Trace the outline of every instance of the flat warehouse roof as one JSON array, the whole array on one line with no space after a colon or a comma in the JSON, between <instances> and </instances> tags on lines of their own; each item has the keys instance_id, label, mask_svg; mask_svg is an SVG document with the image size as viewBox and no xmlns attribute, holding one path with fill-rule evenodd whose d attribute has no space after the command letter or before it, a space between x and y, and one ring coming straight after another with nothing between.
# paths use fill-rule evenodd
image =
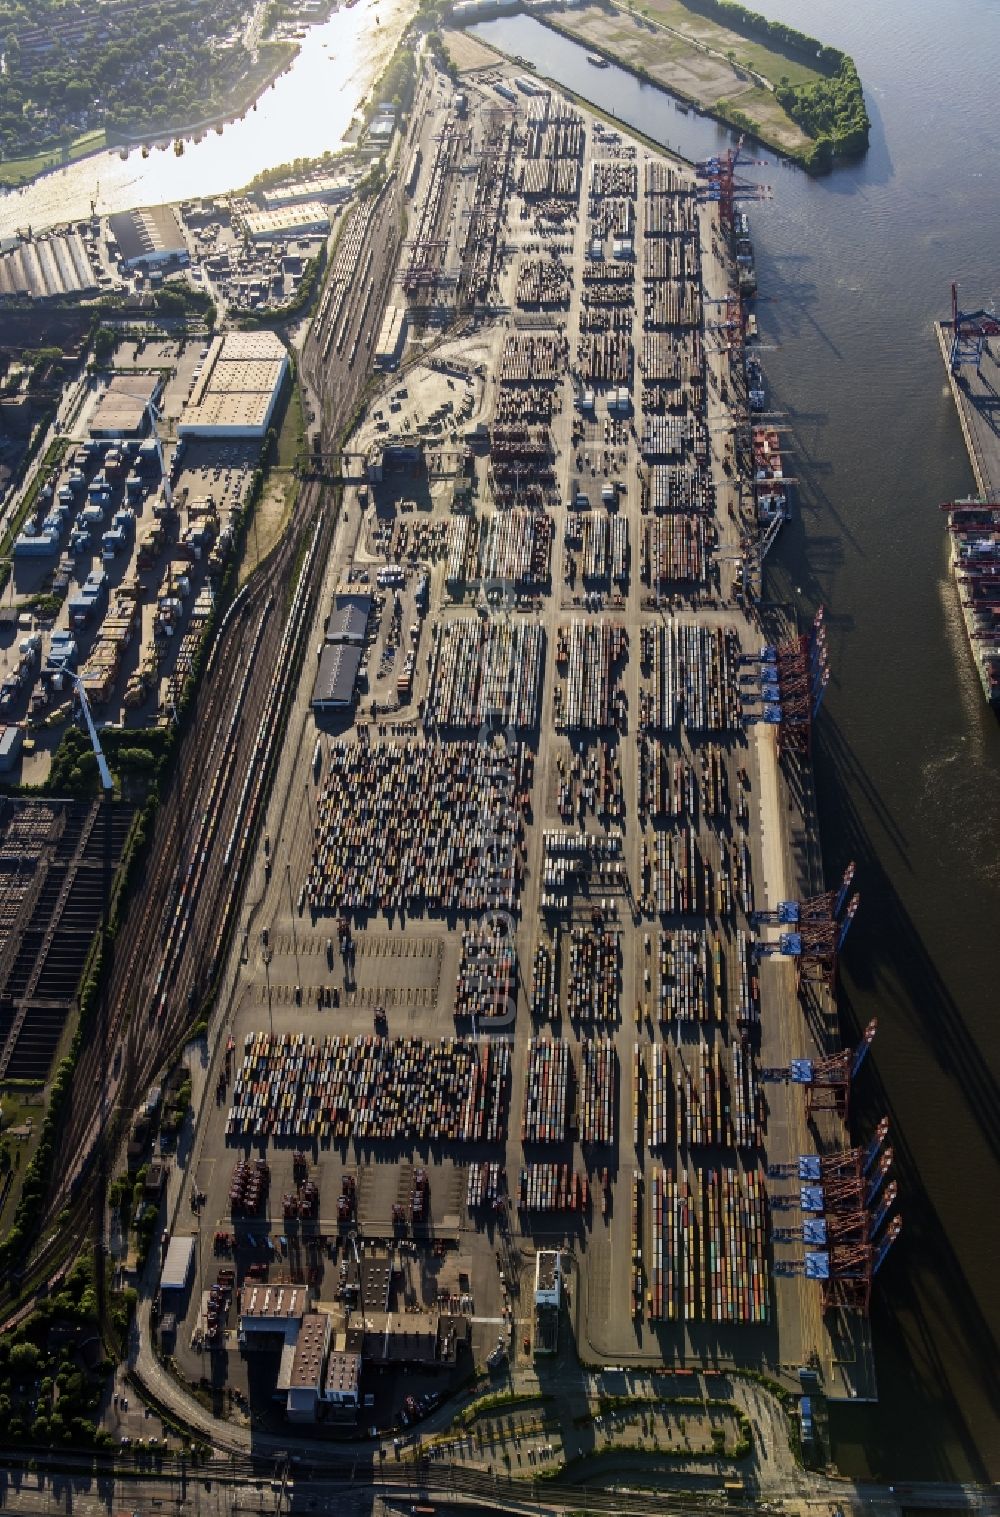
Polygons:
<instances>
[{"instance_id":1,"label":"flat warehouse roof","mask_svg":"<svg viewBox=\"0 0 1000 1517\"><path fill-rule=\"evenodd\" d=\"M193 1265L196 1239L192 1236L174 1236L170 1240L161 1275L161 1289L173 1289L182 1290L187 1286Z\"/></svg>"},{"instance_id":2,"label":"flat warehouse roof","mask_svg":"<svg viewBox=\"0 0 1000 1517\"><path fill-rule=\"evenodd\" d=\"M280 360L286 358L286 350L280 339L275 333L266 330L257 332L232 332L225 334L223 339L217 341L221 347L223 361L233 361Z\"/></svg>"},{"instance_id":3,"label":"flat warehouse roof","mask_svg":"<svg viewBox=\"0 0 1000 1517\"><path fill-rule=\"evenodd\" d=\"M303 1317L309 1304L306 1285L297 1284L281 1286L260 1285L244 1286L241 1292L240 1313L242 1318L262 1318L267 1319Z\"/></svg>"},{"instance_id":4,"label":"flat warehouse roof","mask_svg":"<svg viewBox=\"0 0 1000 1517\"><path fill-rule=\"evenodd\" d=\"M200 403L186 408L177 428L182 435L187 427L264 426L273 397L270 393L240 393L229 395L209 392Z\"/></svg>"},{"instance_id":5,"label":"flat warehouse roof","mask_svg":"<svg viewBox=\"0 0 1000 1517\"><path fill-rule=\"evenodd\" d=\"M115 374L98 402L89 425L90 431L94 433L110 431L140 431L143 425L147 406L157 393L160 383L156 376L132 374Z\"/></svg>"},{"instance_id":6,"label":"flat warehouse roof","mask_svg":"<svg viewBox=\"0 0 1000 1517\"><path fill-rule=\"evenodd\" d=\"M109 219L110 227L122 257L127 262L139 261L148 257L184 251L186 246L177 215L170 206L160 205L114 214Z\"/></svg>"},{"instance_id":7,"label":"flat warehouse roof","mask_svg":"<svg viewBox=\"0 0 1000 1517\"><path fill-rule=\"evenodd\" d=\"M303 1317L295 1349L290 1386L304 1388L320 1386L330 1321L329 1317L321 1314L308 1314Z\"/></svg>"},{"instance_id":8,"label":"flat warehouse roof","mask_svg":"<svg viewBox=\"0 0 1000 1517\"><path fill-rule=\"evenodd\" d=\"M273 391L280 381L285 360L283 359L236 361L219 361L212 368L206 388L207 395L241 393L257 393Z\"/></svg>"},{"instance_id":9,"label":"flat warehouse roof","mask_svg":"<svg viewBox=\"0 0 1000 1517\"><path fill-rule=\"evenodd\" d=\"M245 218L246 227L251 236L273 234L278 235L297 228L317 226L321 228L329 226L329 214L326 206L318 201L308 201L297 205L248 213Z\"/></svg>"}]
</instances>

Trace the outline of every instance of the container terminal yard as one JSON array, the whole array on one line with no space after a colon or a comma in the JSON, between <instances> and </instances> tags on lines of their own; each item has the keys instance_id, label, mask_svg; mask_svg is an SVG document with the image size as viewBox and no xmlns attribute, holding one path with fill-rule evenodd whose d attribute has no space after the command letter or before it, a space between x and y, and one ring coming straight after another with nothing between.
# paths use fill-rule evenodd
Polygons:
<instances>
[{"instance_id":1,"label":"container terminal yard","mask_svg":"<svg viewBox=\"0 0 1000 1517\"><path fill-rule=\"evenodd\" d=\"M1000 320L992 310L961 311L957 285L951 285L952 319L937 324L937 336L948 374L978 492L976 497L942 504L950 540L950 563L975 666L987 701L994 706L1000 705L1000 608L997 575L1000 564L1000 444L993 421L997 375L996 339L1000 336Z\"/></svg>"},{"instance_id":2,"label":"container terminal yard","mask_svg":"<svg viewBox=\"0 0 1000 1517\"><path fill-rule=\"evenodd\" d=\"M823 613L805 627L759 605L762 558L787 514L790 489L752 342L753 251L737 151L692 169L656 155L543 86L495 67L453 83L425 71L405 140L384 188L349 211L301 360L323 423L288 535L227 611L181 752L179 783L161 819L148 890L113 968L102 1046L85 1051L107 1110L132 1111L206 992L216 988L193 1142L170 1174L152 1320L183 1378L272 1402L276 1385L289 1418L405 1425L432 1403L384 1389L380 1368L512 1367L575 1351L587 1365L770 1371L792 1390L863 1401L878 1394L867 1317L873 1280L899 1231L888 1131L855 1132L849 1096L876 1029L844 1049L834 1005L838 956L858 905L853 866L824 890L811 803L810 736L828 677ZM86 1215L85 1177L100 1146L96 1116L71 1113L65 1179L50 1205Z\"/></svg>"},{"instance_id":3,"label":"container terminal yard","mask_svg":"<svg viewBox=\"0 0 1000 1517\"><path fill-rule=\"evenodd\" d=\"M424 80L402 167L381 198L406 202L406 236L372 235L381 201L363 208L320 299L304 362L326 409L356 362L385 369L339 459L346 484L330 551L317 554L304 666L293 694L216 1011L206 1098L166 1230L160 1312L184 1375L238 1376L261 1324L293 1345L319 1310L321 1349L277 1377L291 1417L358 1415L377 1361L450 1365L467 1351L494 1367L575 1349L588 1364L764 1369L835 1399L877 1395L867 1318L872 1282L899 1230L886 1129L856 1135L849 1125L850 1090L876 1030L842 1049L834 1002L838 954L858 904L851 866L830 892L818 880L808 772L811 730L828 676L822 613L803 628L757 610L762 546L788 509L776 431L766 436L760 365L744 352L753 252L733 154L690 171L634 143L550 90L495 70L453 84ZM235 820L221 830L228 870L248 835ZM358 1394L324 1390L358 1354ZM377 270L380 246L396 260L393 280Z\"/></svg>"}]
</instances>

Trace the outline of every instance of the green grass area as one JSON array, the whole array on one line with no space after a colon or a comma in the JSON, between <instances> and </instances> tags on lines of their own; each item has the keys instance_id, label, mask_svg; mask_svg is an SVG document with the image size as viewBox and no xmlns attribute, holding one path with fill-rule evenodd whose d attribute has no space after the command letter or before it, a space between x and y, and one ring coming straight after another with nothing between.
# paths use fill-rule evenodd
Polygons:
<instances>
[{"instance_id":1,"label":"green grass area","mask_svg":"<svg viewBox=\"0 0 1000 1517\"><path fill-rule=\"evenodd\" d=\"M499 1393L481 1398L463 1409L454 1419L454 1425L464 1427L483 1417L541 1405L555 1399L550 1393Z\"/></svg>"},{"instance_id":2,"label":"green grass area","mask_svg":"<svg viewBox=\"0 0 1000 1517\"><path fill-rule=\"evenodd\" d=\"M734 50L736 63L760 75L776 87L783 82L793 86L813 84L822 76L813 68L784 54L773 52L757 42L731 34L736 40L728 45Z\"/></svg>"},{"instance_id":3,"label":"green grass area","mask_svg":"<svg viewBox=\"0 0 1000 1517\"><path fill-rule=\"evenodd\" d=\"M15 187L27 182L48 170L103 150L107 144L107 133L101 128L83 134L68 144L26 157L0 162L0 185Z\"/></svg>"},{"instance_id":4,"label":"green grass area","mask_svg":"<svg viewBox=\"0 0 1000 1517\"><path fill-rule=\"evenodd\" d=\"M294 384L285 409L277 445L277 468L291 470L305 450L305 424L301 393L298 384Z\"/></svg>"},{"instance_id":5,"label":"green grass area","mask_svg":"<svg viewBox=\"0 0 1000 1517\"><path fill-rule=\"evenodd\" d=\"M0 1195L6 1195L0 1210L0 1233L5 1231L12 1218L20 1192L19 1177L26 1169L37 1146L45 1111L45 1102L42 1087L34 1082L7 1081L0 1083ZM28 1139L10 1137L10 1130L26 1126L30 1121L32 1132ZM14 1181L8 1187L7 1176L13 1169Z\"/></svg>"},{"instance_id":6,"label":"green grass area","mask_svg":"<svg viewBox=\"0 0 1000 1517\"><path fill-rule=\"evenodd\" d=\"M821 76L818 70L789 52L770 48L732 28L718 23L692 9L682 0L647 0L635 9L654 20L677 31L726 58L732 53L735 63L751 68L776 86L784 79L792 86L813 83Z\"/></svg>"},{"instance_id":7,"label":"green grass area","mask_svg":"<svg viewBox=\"0 0 1000 1517\"><path fill-rule=\"evenodd\" d=\"M802 141L803 135L776 100L774 94L763 86L754 86L732 99L723 98L717 101L714 108L722 116L738 125L747 125L750 130L756 129L772 141L783 139L790 131L798 141Z\"/></svg>"}]
</instances>

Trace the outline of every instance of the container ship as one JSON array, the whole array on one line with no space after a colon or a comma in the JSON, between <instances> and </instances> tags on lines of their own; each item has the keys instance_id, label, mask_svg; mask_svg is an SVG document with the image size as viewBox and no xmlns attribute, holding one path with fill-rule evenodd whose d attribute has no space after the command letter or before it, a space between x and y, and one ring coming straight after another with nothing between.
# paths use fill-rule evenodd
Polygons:
<instances>
[{"instance_id":1,"label":"container ship","mask_svg":"<svg viewBox=\"0 0 1000 1517\"><path fill-rule=\"evenodd\" d=\"M1000 707L1000 504L967 498L943 505L950 539L950 560L958 591L960 604L975 664L987 701L995 707Z\"/></svg>"},{"instance_id":2,"label":"container ship","mask_svg":"<svg viewBox=\"0 0 1000 1517\"><path fill-rule=\"evenodd\" d=\"M757 281L755 267L754 249L750 236L750 226L749 219L745 212L736 212L734 219L735 243L735 256L740 294L746 296L753 295L757 288Z\"/></svg>"},{"instance_id":3,"label":"container ship","mask_svg":"<svg viewBox=\"0 0 1000 1517\"><path fill-rule=\"evenodd\" d=\"M777 519L787 521L790 516L788 486L785 480L779 435L776 428L763 426L753 428L752 438L755 490L759 520L764 525L769 525Z\"/></svg>"}]
</instances>

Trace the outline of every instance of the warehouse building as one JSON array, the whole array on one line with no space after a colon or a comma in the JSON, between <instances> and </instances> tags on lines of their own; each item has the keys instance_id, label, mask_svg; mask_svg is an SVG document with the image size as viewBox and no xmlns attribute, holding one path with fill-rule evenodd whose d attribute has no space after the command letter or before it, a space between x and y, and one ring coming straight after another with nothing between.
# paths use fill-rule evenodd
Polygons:
<instances>
[{"instance_id":1,"label":"warehouse building","mask_svg":"<svg viewBox=\"0 0 1000 1517\"><path fill-rule=\"evenodd\" d=\"M241 1347L269 1347L278 1339L283 1346L296 1341L300 1324L307 1314L309 1305L309 1293L306 1285L294 1284L278 1286L262 1284L253 1286L245 1285L241 1291L238 1336Z\"/></svg>"},{"instance_id":2,"label":"warehouse building","mask_svg":"<svg viewBox=\"0 0 1000 1517\"><path fill-rule=\"evenodd\" d=\"M331 1317L327 1314L309 1313L303 1316L292 1341L287 1342L284 1349L276 1389L286 1394L286 1412L289 1420L301 1422L315 1422L318 1405L323 1391L324 1368L331 1335Z\"/></svg>"},{"instance_id":3,"label":"warehouse building","mask_svg":"<svg viewBox=\"0 0 1000 1517\"><path fill-rule=\"evenodd\" d=\"M196 1241L195 1236L175 1236L170 1239L162 1269L160 1283L161 1293L171 1293L174 1297L186 1291L190 1281L194 1264Z\"/></svg>"},{"instance_id":4,"label":"warehouse building","mask_svg":"<svg viewBox=\"0 0 1000 1517\"><path fill-rule=\"evenodd\" d=\"M248 212L242 218L243 230L251 240L271 242L304 235L327 234L330 228L329 214L324 204L314 199L302 203Z\"/></svg>"},{"instance_id":5,"label":"warehouse building","mask_svg":"<svg viewBox=\"0 0 1000 1517\"><path fill-rule=\"evenodd\" d=\"M417 1311L399 1313L367 1311L363 1314L352 1314L349 1325L360 1327L363 1332L362 1357L366 1363L378 1365L407 1365L428 1368L453 1368L461 1348L469 1343L470 1323L468 1317Z\"/></svg>"},{"instance_id":6,"label":"warehouse building","mask_svg":"<svg viewBox=\"0 0 1000 1517\"><path fill-rule=\"evenodd\" d=\"M350 709L354 703L363 652L362 646L355 644L328 641L324 643L318 666L311 703L314 711L336 712Z\"/></svg>"},{"instance_id":7,"label":"warehouse building","mask_svg":"<svg viewBox=\"0 0 1000 1517\"><path fill-rule=\"evenodd\" d=\"M275 333L263 332L253 333L229 333L214 340L178 426L178 436L235 437L263 437L270 423L288 371L288 353Z\"/></svg>"},{"instance_id":8,"label":"warehouse building","mask_svg":"<svg viewBox=\"0 0 1000 1517\"><path fill-rule=\"evenodd\" d=\"M321 175L310 179L291 183L263 191L259 197L265 210L276 211L286 207L299 206L310 202L331 203L341 202L349 198L352 192L352 184L348 179L329 175Z\"/></svg>"},{"instance_id":9,"label":"warehouse building","mask_svg":"<svg viewBox=\"0 0 1000 1517\"><path fill-rule=\"evenodd\" d=\"M109 382L96 407L89 424L89 435L96 439L132 438L144 435L149 429L150 405L156 401L162 381L155 375L132 373L116 373Z\"/></svg>"},{"instance_id":10,"label":"warehouse building","mask_svg":"<svg viewBox=\"0 0 1000 1517\"><path fill-rule=\"evenodd\" d=\"M374 363L383 368L394 368L398 363L404 349L407 332L407 320L405 306L388 305L386 309L374 354Z\"/></svg>"},{"instance_id":11,"label":"warehouse building","mask_svg":"<svg viewBox=\"0 0 1000 1517\"><path fill-rule=\"evenodd\" d=\"M360 1353L336 1350L330 1354L324 1386L324 1399L329 1403L336 1406L357 1408L360 1404L360 1383L362 1362Z\"/></svg>"},{"instance_id":12,"label":"warehouse building","mask_svg":"<svg viewBox=\"0 0 1000 1517\"><path fill-rule=\"evenodd\" d=\"M186 262L188 257L187 247L178 217L171 206L161 205L153 207L119 213L109 217L109 228L121 261L129 268L153 268L173 261Z\"/></svg>"},{"instance_id":13,"label":"warehouse building","mask_svg":"<svg viewBox=\"0 0 1000 1517\"><path fill-rule=\"evenodd\" d=\"M333 597L332 608L327 622L325 638L328 643L344 643L364 646L373 603L371 595L355 594L338 594Z\"/></svg>"},{"instance_id":14,"label":"warehouse building","mask_svg":"<svg viewBox=\"0 0 1000 1517\"><path fill-rule=\"evenodd\" d=\"M90 255L78 230L50 234L18 243L0 258L0 296L24 296L40 300L71 294L90 294L99 287Z\"/></svg>"}]
</instances>

